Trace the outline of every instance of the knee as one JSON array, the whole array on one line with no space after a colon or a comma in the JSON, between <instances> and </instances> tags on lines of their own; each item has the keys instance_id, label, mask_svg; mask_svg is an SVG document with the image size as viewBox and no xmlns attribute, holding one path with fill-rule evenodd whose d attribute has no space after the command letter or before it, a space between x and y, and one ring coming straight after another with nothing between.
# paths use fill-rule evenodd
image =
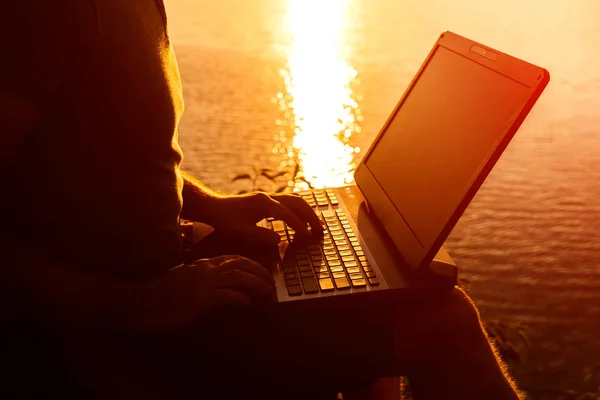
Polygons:
<instances>
[{"instance_id":1,"label":"knee","mask_svg":"<svg viewBox=\"0 0 600 400\"><path fill-rule=\"evenodd\" d=\"M439 304L431 305L429 313L431 318L430 325L425 327L430 330L427 334L433 338L437 337L440 344L455 347L462 347L461 345L469 342L476 336L480 337L483 330L478 310L471 298L467 295L463 289L456 287L448 298L439 302Z\"/></svg>"},{"instance_id":2,"label":"knee","mask_svg":"<svg viewBox=\"0 0 600 400\"><path fill-rule=\"evenodd\" d=\"M458 351L469 346L475 338L480 338L484 335L477 308L467 294L461 288L455 288L449 296L424 305L410 312L408 316L405 315L398 320L396 326L396 351L404 352L412 358L424 361L430 356L436 359L450 353ZM401 345L401 343L408 343L408 345Z\"/></svg>"},{"instance_id":3,"label":"knee","mask_svg":"<svg viewBox=\"0 0 600 400\"><path fill-rule=\"evenodd\" d=\"M479 312L472 299L468 296L464 290L458 287L455 287L445 305L442 306L447 317L453 322L453 326L457 325L465 328L474 327L479 328L481 323L480 320Z\"/></svg>"},{"instance_id":4,"label":"knee","mask_svg":"<svg viewBox=\"0 0 600 400\"><path fill-rule=\"evenodd\" d=\"M417 309L418 317L416 323L416 328L422 330L421 334L425 334L429 333L436 334L449 334L454 332L458 333L469 329L480 328L480 323L479 312L473 302L463 289L455 287L450 295L428 303Z\"/></svg>"}]
</instances>

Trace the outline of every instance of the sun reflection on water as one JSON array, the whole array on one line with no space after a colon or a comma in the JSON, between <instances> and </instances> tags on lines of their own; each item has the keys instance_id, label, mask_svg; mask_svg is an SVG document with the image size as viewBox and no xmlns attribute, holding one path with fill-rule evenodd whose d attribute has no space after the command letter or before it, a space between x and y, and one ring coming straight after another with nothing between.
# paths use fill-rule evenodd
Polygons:
<instances>
[{"instance_id":1,"label":"sun reflection on water","mask_svg":"<svg viewBox=\"0 0 600 400\"><path fill-rule=\"evenodd\" d=\"M283 128L274 152L286 153L290 163L298 162L304 177L313 187L340 186L353 182L353 174L355 167L354 157L361 149L350 145L352 134L359 132L362 119L358 103L360 99L353 91L353 86L358 84L357 71L343 58L341 46L349 0L289 0L289 10L286 28L291 38L291 43L287 52L287 68L280 70L286 92L278 93L276 101L284 116L277 124L288 127L287 131L293 134L293 140L289 141Z\"/></svg>"}]
</instances>

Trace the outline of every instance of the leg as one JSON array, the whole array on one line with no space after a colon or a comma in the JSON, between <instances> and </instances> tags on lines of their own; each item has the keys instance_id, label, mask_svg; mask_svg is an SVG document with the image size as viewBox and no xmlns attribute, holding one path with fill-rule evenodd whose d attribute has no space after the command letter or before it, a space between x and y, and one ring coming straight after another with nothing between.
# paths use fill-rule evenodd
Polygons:
<instances>
[{"instance_id":1,"label":"leg","mask_svg":"<svg viewBox=\"0 0 600 400\"><path fill-rule=\"evenodd\" d=\"M206 377L206 387L226 387L231 393L221 393L222 398L235 398L232 394L241 392L246 399L252 393L256 398L267 399L276 398L299 399L335 398L335 394L348 388L356 389L370 385L380 375L379 360L381 354L387 354L391 362L392 339L378 342L373 337L381 338L381 329L365 321L366 329L357 328L350 318L343 318L333 315L294 315L247 310L221 312L205 318L197 325L175 335L157 347L173 352L180 365L186 365L187 374ZM184 388L185 382L177 385ZM367 331L373 328L374 334Z\"/></svg>"},{"instance_id":2,"label":"leg","mask_svg":"<svg viewBox=\"0 0 600 400\"><path fill-rule=\"evenodd\" d=\"M249 310L226 318L220 317L218 321L202 325L222 325L227 326L230 320L233 325L228 331L244 332L246 347L251 347L252 343L261 349L260 354L265 357L261 363L255 358L255 367L248 371L251 375L270 365L276 368L270 372L263 371L262 379L269 375L273 378L284 381L288 378L282 376L282 372L294 370L297 379L292 378L288 386L295 386L295 391L312 390L321 387L335 395L336 391L345 387L361 388L373 382L384 368L380 368L375 359L386 359L381 364L390 365L391 360L393 337L391 319L385 322L377 321L381 317L370 315L361 317L361 311L344 310L305 313L301 312L289 315L285 312L276 312L265 315ZM277 262L278 255L275 248L256 247L250 243L245 243L218 232L214 232L195 245L188 254L189 260L226 254L238 254L251 258L268 268ZM240 338L232 337L230 341L240 342ZM257 333L251 326L260 325ZM279 352L289 351L288 358ZM244 324L251 329L240 329ZM321 370L316 365L327 365ZM237 354L244 352L243 348L238 349ZM287 338L284 343L277 338ZM268 343L263 342L264 337L268 338ZM248 340L248 336L257 338Z\"/></svg>"},{"instance_id":3,"label":"leg","mask_svg":"<svg viewBox=\"0 0 600 400\"><path fill-rule=\"evenodd\" d=\"M315 391L334 394L349 382L364 377L363 384L379 376L409 375L416 399L459 398L517 399L516 394L483 331L477 310L463 291L456 289L450 297L440 302L419 307L411 305L391 324L377 320L362 321L363 331L346 322L353 320L336 313L321 315L275 315L249 310L205 316L198 324L183 332L149 341L135 340L135 346L126 346L127 352L139 346L138 354L151 354L164 372L152 375L170 380L168 387L186 388L186 395L201 393L209 387L214 390L222 387L221 398L237 394L265 399L269 396L291 398L288 394L302 394L306 398L314 398ZM237 244L227 240L223 248L217 240L204 242L203 256L209 257L220 254L240 254L248 256L256 252L254 247L232 252L227 247ZM385 387L380 380L376 388Z\"/></svg>"},{"instance_id":4,"label":"leg","mask_svg":"<svg viewBox=\"0 0 600 400\"><path fill-rule=\"evenodd\" d=\"M465 293L459 289L455 289L451 296L438 302L421 306L411 305L398 316L393 327L395 337L394 360L393 365L382 365L381 368L371 367L371 371L377 374L390 376L404 374L409 375L413 391L418 398L484 398L517 399L515 387L484 331L477 309ZM363 398L383 398L397 395L398 386L396 380L379 380L370 394L362 393ZM238 247L239 243L214 235L215 241L206 241L210 250L222 254L227 253L226 248L231 246ZM331 321L324 321L322 325L316 320L312 320L308 325L320 327L331 325ZM252 256L256 249L246 248L235 253ZM337 359L343 362L344 357L340 355L330 354L331 361ZM319 347L319 343L308 340L312 344L308 347L314 349ZM386 329L388 325L384 323L372 329ZM385 346L380 346L378 351L385 352ZM350 345L353 349L358 350L361 346ZM348 369L349 376L356 372ZM352 363L352 357L348 357L346 361ZM337 335L332 330L328 335ZM385 360L385 354L381 354L381 359ZM359 338L360 333L353 333ZM375 341L378 335L373 335Z\"/></svg>"},{"instance_id":5,"label":"leg","mask_svg":"<svg viewBox=\"0 0 600 400\"><path fill-rule=\"evenodd\" d=\"M361 364L360 353L348 354L331 349L345 337L361 344L360 335L346 326L318 329L321 321L313 319L311 328L302 332L285 332L285 321L276 322L262 314L253 313L218 315L205 319L203 326L190 329L184 337L176 335L166 340L144 342L119 341L124 347L100 347L98 342L79 347L78 357L85 356L81 349L95 350L94 371L88 370L85 375L98 377L112 395L137 393L154 394L147 398L177 398L169 388L177 387L184 392L181 397L220 390L220 398L252 397L261 398L316 398L316 394L324 394L331 399L337 390L343 390L348 380L365 379L345 394L347 399L391 400L399 398L398 383L396 379L380 379L370 391L358 389L380 375L408 374L415 399L420 400L447 398L508 400L518 398L515 388L485 335L476 308L462 290L457 289L446 301L422 307L412 312L404 311L396 322L393 367L378 368L374 359L365 359L368 365ZM341 343L339 350L365 348ZM151 364L158 365L161 372L151 371L143 372ZM143 361L144 355L152 357L154 363ZM108 366L104 372L97 369L102 365ZM372 326L373 331L381 330L381 326ZM385 352L384 346L373 351ZM334 346L323 346L323 342L328 342ZM281 336L285 340L270 340ZM218 325L219 329L206 329ZM339 375L330 371L340 371Z\"/></svg>"},{"instance_id":6,"label":"leg","mask_svg":"<svg viewBox=\"0 0 600 400\"><path fill-rule=\"evenodd\" d=\"M469 297L460 289L456 288L448 299L438 304L428 306L398 319L396 329L395 357L406 369L415 399L421 400L447 398L474 399L491 399L506 400L519 398L514 384L484 330L477 309Z\"/></svg>"},{"instance_id":7,"label":"leg","mask_svg":"<svg viewBox=\"0 0 600 400\"><path fill-rule=\"evenodd\" d=\"M350 323L351 319L322 314L292 315L249 308L242 310L223 309L200 317L197 323L181 331L154 335L122 335L97 332L73 332L68 340L71 363L78 371L85 388L101 397L128 398L134 397L157 398L184 398L217 392L219 398L289 398L334 398L337 391L347 384L350 376L353 388L371 383L377 376L367 374L377 367L371 354L360 354L358 350L365 342ZM269 250L238 243L229 238L213 235L189 257L211 257L222 254L240 254L252 258L266 266L273 261ZM388 338L385 352L379 350L382 340L369 340L369 345L374 354L388 354L391 361L392 330L387 328ZM340 323L332 325L330 321L340 319ZM372 328L376 333L383 330Z\"/></svg>"}]
</instances>

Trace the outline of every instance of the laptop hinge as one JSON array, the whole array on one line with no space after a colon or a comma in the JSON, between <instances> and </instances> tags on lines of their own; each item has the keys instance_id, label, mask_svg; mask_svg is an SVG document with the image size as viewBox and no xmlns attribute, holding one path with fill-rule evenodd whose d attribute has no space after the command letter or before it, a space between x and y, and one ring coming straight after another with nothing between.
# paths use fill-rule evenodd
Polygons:
<instances>
[{"instance_id":1,"label":"laptop hinge","mask_svg":"<svg viewBox=\"0 0 600 400\"><path fill-rule=\"evenodd\" d=\"M446 249L442 246L428 265L421 265L417 270L412 270L417 278L426 281L438 280L443 281L449 280L455 281L458 273L458 269L456 264L449 254ZM354 186L352 190L352 197L344 196L346 202L359 202L358 207L349 207L352 211L361 209L367 214L379 236L390 246L394 248L395 257L399 259L399 264L406 264L400 252L378 216L370 206L368 201L362 194L357 186ZM357 216L353 214L353 218L357 221Z\"/></svg>"}]
</instances>

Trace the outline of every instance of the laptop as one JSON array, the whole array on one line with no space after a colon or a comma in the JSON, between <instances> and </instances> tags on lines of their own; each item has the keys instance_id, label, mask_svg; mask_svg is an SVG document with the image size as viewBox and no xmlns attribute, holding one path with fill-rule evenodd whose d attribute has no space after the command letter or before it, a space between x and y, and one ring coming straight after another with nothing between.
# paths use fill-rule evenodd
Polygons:
<instances>
[{"instance_id":1,"label":"laptop","mask_svg":"<svg viewBox=\"0 0 600 400\"><path fill-rule=\"evenodd\" d=\"M356 185L307 191L298 193L315 209L325 226L324 238L318 243L295 245L295 232L281 220L263 220L261 225L278 233L281 238L279 263L275 275L277 303L340 301L368 296L386 301L449 293L456 283L457 268L442 245L548 83L550 74L544 69L450 32L443 32L354 173Z\"/></svg>"}]
</instances>

